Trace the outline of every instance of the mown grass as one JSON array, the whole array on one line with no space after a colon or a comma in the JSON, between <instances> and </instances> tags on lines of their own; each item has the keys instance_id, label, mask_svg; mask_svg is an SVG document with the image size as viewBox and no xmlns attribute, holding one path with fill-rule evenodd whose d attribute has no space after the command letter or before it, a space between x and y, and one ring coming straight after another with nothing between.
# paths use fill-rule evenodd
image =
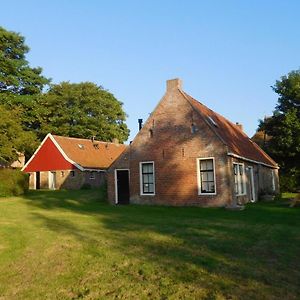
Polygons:
<instances>
[{"instance_id":1,"label":"mown grass","mask_svg":"<svg viewBox=\"0 0 300 300\"><path fill-rule=\"evenodd\" d=\"M0 199L0 299L256 299L300 299L300 208L288 208L286 201L282 200L272 203L260 203L249 205L244 211L235 212L218 209L135 206L110 206L103 201L103 196L97 189L87 191L45 191L31 192L23 197Z\"/></svg>"}]
</instances>

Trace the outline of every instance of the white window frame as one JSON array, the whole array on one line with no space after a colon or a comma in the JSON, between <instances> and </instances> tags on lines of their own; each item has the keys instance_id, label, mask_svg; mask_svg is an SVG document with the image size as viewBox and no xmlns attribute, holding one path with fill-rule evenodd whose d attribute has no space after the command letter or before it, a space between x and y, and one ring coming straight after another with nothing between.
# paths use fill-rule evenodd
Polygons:
<instances>
[{"instance_id":1,"label":"white window frame","mask_svg":"<svg viewBox=\"0 0 300 300\"><path fill-rule=\"evenodd\" d=\"M275 172L272 168L271 173L271 175L272 179L271 177L272 183L272 191L275 192L276 191L275 176Z\"/></svg>"},{"instance_id":2,"label":"white window frame","mask_svg":"<svg viewBox=\"0 0 300 300\"><path fill-rule=\"evenodd\" d=\"M215 158L213 157L201 157L203 158L198 158L196 159L197 169L197 177L198 191L198 195L203 195L207 196L212 195L217 195L217 190L216 177L215 162ZM202 160L212 160L213 162L214 181L215 188L215 192L213 193L202 193L201 190L201 178L200 165L200 161Z\"/></svg>"},{"instance_id":3,"label":"white window frame","mask_svg":"<svg viewBox=\"0 0 300 300\"><path fill-rule=\"evenodd\" d=\"M154 161L144 161L139 163L140 180L140 195L145 196L155 196L155 190L156 192L155 185L155 165ZM145 164L150 164L148 163L152 163L153 167L153 193L143 193L143 186L142 169L142 165Z\"/></svg>"},{"instance_id":4,"label":"white window frame","mask_svg":"<svg viewBox=\"0 0 300 300\"><path fill-rule=\"evenodd\" d=\"M245 196L247 194L246 189L246 180L245 167L244 163L237 162L233 162L233 168L234 184L235 184L235 178L236 175L234 173L234 165L237 165L238 167L238 173L239 171L239 166L242 166L243 170L243 173L241 178L240 174L237 174L238 192L237 194L235 191L235 185L234 186L234 194L237 196ZM241 182L243 186L243 192L242 194L240 190ZM242 182L239 180L242 178Z\"/></svg>"}]
</instances>

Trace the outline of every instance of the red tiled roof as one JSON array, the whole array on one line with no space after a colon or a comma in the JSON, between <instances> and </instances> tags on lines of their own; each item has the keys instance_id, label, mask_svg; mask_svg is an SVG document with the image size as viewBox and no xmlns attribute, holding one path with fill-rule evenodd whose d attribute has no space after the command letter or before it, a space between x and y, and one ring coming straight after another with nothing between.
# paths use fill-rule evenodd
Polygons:
<instances>
[{"instance_id":1,"label":"red tiled roof","mask_svg":"<svg viewBox=\"0 0 300 300\"><path fill-rule=\"evenodd\" d=\"M59 145L67 156L70 159L84 168L99 169L107 169L120 155L125 149L127 145L121 144L113 143L97 141L92 142L92 140L86 139L67 137L52 135L55 140Z\"/></svg>"},{"instance_id":2,"label":"red tiled roof","mask_svg":"<svg viewBox=\"0 0 300 300\"><path fill-rule=\"evenodd\" d=\"M227 145L229 152L230 152L238 156L252 160L272 166L277 167L276 162L270 157L255 143L235 124L231 122L219 114L213 111L184 92L181 91L184 96L189 102L195 110L199 112L202 117L206 119L206 121L210 123L211 126L215 132L223 142Z\"/></svg>"}]
</instances>

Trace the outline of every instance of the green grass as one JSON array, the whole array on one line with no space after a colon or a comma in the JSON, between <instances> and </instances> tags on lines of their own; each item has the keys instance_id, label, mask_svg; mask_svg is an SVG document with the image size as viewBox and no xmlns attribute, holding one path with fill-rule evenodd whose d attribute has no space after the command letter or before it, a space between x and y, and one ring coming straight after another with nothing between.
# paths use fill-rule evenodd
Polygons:
<instances>
[{"instance_id":1,"label":"green grass","mask_svg":"<svg viewBox=\"0 0 300 300\"><path fill-rule=\"evenodd\" d=\"M291 208L282 200L272 203L260 203L247 206L246 210L239 212L228 211L219 209L159 207L139 206L111 206L102 201L100 191L90 190L86 191L46 191L32 192L22 197L0 199L0 299L211 299L300 299L300 208Z\"/></svg>"}]
</instances>

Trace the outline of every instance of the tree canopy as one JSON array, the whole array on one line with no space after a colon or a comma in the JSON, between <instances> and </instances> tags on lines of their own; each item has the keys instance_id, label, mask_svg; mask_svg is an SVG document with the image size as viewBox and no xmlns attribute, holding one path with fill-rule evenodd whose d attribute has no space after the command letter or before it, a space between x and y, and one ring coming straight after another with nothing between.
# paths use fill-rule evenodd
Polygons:
<instances>
[{"instance_id":1,"label":"tree canopy","mask_svg":"<svg viewBox=\"0 0 300 300\"><path fill-rule=\"evenodd\" d=\"M21 120L20 115L20 111L16 110L12 111L7 109L2 105L0 105L0 160L0 164L8 165L18 158L18 153L20 152L24 153L28 151L32 152L37 145L37 141L35 136L32 132L26 131L22 128Z\"/></svg>"},{"instance_id":2,"label":"tree canopy","mask_svg":"<svg viewBox=\"0 0 300 300\"><path fill-rule=\"evenodd\" d=\"M0 27L0 93L7 92L20 95L24 95L40 93L45 85L49 83L49 79L41 75L42 71L41 67L34 68L30 67L28 62L25 57L29 50L29 47L25 43L25 38L19 34L14 32L5 30L4 28Z\"/></svg>"},{"instance_id":3,"label":"tree canopy","mask_svg":"<svg viewBox=\"0 0 300 300\"><path fill-rule=\"evenodd\" d=\"M40 137L44 136L49 132L60 135L86 138L90 138L93 136L97 139L105 141L110 141L115 138L122 142L126 141L130 132L125 124L126 116L122 108L122 103L115 98L111 93L103 89L102 87L90 82L76 83L63 82L56 85L52 85L49 91L38 99L38 104L37 111L39 125L38 132Z\"/></svg>"},{"instance_id":4,"label":"tree canopy","mask_svg":"<svg viewBox=\"0 0 300 300\"><path fill-rule=\"evenodd\" d=\"M263 131L269 138L264 148L279 164L281 169L281 174L286 177L282 180L285 182L290 181L289 187L285 186L284 188L291 189L299 188L300 182L300 70L290 72L287 76L281 77L272 88L279 96L277 104L272 117L266 119L260 123L259 130Z\"/></svg>"},{"instance_id":5,"label":"tree canopy","mask_svg":"<svg viewBox=\"0 0 300 300\"><path fill-rule=\"evenodd\" d=\"M0 27L0 113L1 119L0 128L1 132L0 143L0 160L8 162L15 158L17 152L27 152L27 157L33 153L32 145L36 146L35 136L41 141L48 132L60 135L87 138L93 137L105 141L110 141L116 138L121 142L127 140L129 133L126 123L126 116L121 103L109 92L96 84L89 82L74 84L67 82L51 85L49 79L42 75L42 67L32 68L26 58L29 48L25 43L25 38L19 34Z\"/></svg>"}]
</instances>

